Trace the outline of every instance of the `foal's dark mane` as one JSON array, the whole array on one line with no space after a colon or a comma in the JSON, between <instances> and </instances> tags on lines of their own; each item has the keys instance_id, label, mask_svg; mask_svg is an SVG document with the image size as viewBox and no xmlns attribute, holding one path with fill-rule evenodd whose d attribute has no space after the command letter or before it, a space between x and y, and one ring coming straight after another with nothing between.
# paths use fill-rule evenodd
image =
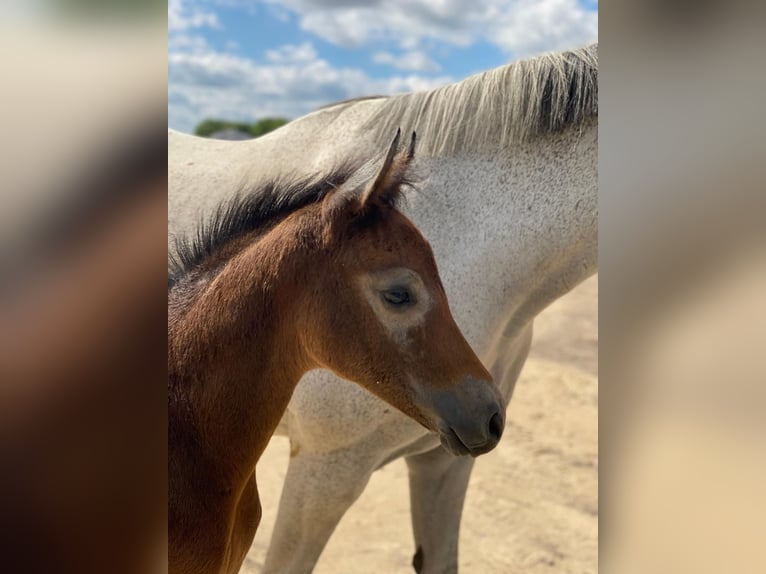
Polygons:
<instances>
[{"instance_id":1,"label":"foal's dark mane","mask_svg":"<svg viewBox=\"0 0 766 574\"><path fill-rule=\"evenodd\" d=\"M347 181L354 171L350 166L343 166L322 177L313 177L289 183L273 181L261 185L257 189L239 193L233 199L221 202L208 220L201 220L195 233L190 237L178 237L175 241L175 252L169 254L168 267L168 290L172 289L182 278L198 267L207 259L232 240L254 231L272 226L291 213L307 205L320 201L331 192Z\"/></svg>"}]
</instances>

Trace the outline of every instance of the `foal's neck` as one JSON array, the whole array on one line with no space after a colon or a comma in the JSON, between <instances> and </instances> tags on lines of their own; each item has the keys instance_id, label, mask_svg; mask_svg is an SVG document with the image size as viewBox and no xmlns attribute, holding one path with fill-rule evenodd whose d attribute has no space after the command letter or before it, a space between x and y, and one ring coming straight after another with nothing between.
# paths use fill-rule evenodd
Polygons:
<instances>
[{"instance_id":1,"label":"foal's neck","mask_svg":"<svg viewBox=\"0 0 766 574\"><path fill-rule=\"evenodd\" d=\"M315 366L302 344L297 326L302 324L302 289L299 270L312 252L311 241L297 240L305 224L304 218L290 218L259 237L251 236L240 239L232 251L237 251L210 280L199 280L198 292L183 304L183 310L169 317L169 371L172 403L174 394L182 398L170 407L180 409L208 458L224 482L245 480L249 476L277 426L302 375ZM168 307L173 307L172 292Z\"/></svg>"}]
</instances>

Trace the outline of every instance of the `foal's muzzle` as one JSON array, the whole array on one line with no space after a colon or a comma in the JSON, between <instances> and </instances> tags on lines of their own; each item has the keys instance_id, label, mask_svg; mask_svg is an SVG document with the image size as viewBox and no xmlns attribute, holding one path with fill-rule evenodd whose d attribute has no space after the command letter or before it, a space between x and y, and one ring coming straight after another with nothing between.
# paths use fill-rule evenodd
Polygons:
<instances>
[{"instance_id":1,"label":"foal's muzzle","mask_svg":"<svg viewBox=\"0 0 766 574\"><path fill-rule=\"evenodd\" d=\"M466 376L462 382L447 389L432 390L430 394L430 413L434 416L442 444L447 450L456 455L466 455L477 456L490 451L497 445L503 433L505 422L505 407L504 402L496 386L489 382Z\"/></svg>"}]
</instances>

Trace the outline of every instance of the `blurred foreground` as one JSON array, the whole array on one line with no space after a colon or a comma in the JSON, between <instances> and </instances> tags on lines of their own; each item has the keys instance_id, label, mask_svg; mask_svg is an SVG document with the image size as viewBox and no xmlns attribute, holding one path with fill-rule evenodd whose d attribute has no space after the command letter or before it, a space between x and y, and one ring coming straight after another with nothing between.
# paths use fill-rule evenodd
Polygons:
<instances>
[{"instance_id":1,"label":"blurred foreground","mask_svg":"<svg viewBox=\"0 0 766 574\"><path fill-rule=\"evenodd\" d=\"M600 563L605 573L766 573L766 549L763 545L766 469L766 173L763 107L766 11L763 2L618 2L601 9L600 224L600 432L601 478Z\"/></svg>"},{"instance_id":2,"label":"blurred foreground","mask_svg":"<svg viewBox=\"0 0 766 574\"><path fill-rule=\"evenodd\" d=\"M0 551L3 572L132 573L164 570L166 497L165 300L162 288L166 271L166 72L164 24L63 21L47 18L43 24L26 17L4 20L0 34L0 72L3 78L0 147L0 353Z\"/></svg>"}]
</instances>

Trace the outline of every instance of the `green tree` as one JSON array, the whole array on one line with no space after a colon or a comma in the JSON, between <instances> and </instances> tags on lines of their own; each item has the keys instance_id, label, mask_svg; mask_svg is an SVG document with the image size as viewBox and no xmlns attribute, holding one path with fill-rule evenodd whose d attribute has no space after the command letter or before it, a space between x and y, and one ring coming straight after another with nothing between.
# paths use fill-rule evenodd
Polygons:
<instances>
[{"instance_id":1,"label":"green tree","mask_svg":"<svg viewBox=\"0 0 766 574\"><path fill-rule=\"evenodd\" d=\"M282 118L265 118L251 125L250 132L254 137L258 137L276 129L286 124L289 120Z\"/></svg>"},{"instance_id":2,"label":"green tree","mask_svg":"<svg viewBox=\"0 0 766 574\"><path fill-rule=\"evenodd\" d=\"M217 119L207 119L198 124L194 132L198 136L208 137L212 134L219 131L227 129L233 129L250 134L254 137L258 137L276 129L286 124L289 120L282 118L264 118L255 123L235 122Z\"/></svg>"},{"instance_id":3,"label":"green tree","mask_svg":"<svg viewBox=\"0 0 766 574\"><path fill-rule=\"evenodd\" d=\"M194 133L199 136L207 137L216 132L226 129L235 129L246 133L250 133L250 124L241 122L233 122L224 120L212 119L206 119L197 126Z\"/></svg>"}]
</instances>

